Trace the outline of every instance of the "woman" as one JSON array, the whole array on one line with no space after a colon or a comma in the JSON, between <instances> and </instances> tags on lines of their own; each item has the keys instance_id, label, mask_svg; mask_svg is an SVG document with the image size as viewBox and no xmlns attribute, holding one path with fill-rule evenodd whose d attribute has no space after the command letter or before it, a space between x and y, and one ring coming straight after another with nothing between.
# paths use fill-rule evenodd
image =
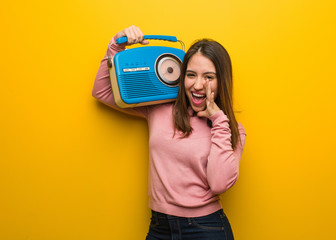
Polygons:
<instances>
[{"instance_id":1,"label":"woman","mask_svg":"<svg viewBox=\"0 0 336 240\"><path fill-rule=\"evenodd\" d=\"M149 126L149 206L152 211L152 218L148 234L146 239L234 239L229 222L222 209L219 199L219 195L231 187L238 179L239 164L243 149L246 135L243 126L236 121L232 105L232 77L230 57L224 48L217 42L208 40L201 40L192 45L186 54L181 69L181 75L178 95L175 102L129 109L120 109L114 103L107 65L107 53L102 61L96 77L92 95L102 102L120 111L146 118ZM138 43L147 44L143 39L143 35L139 27L131 26L118 33L112 40L108 50L112 56L118 52L124 50L126 45ZM120 45L114 43L116 39L123 36L128 36L128 42Z\"/></svg>"}]
</instances>

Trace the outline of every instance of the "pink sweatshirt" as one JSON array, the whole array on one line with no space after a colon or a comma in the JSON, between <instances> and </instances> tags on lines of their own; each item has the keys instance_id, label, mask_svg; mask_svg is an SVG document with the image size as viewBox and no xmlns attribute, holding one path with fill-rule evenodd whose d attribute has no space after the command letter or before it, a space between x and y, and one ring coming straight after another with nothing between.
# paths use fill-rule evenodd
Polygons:
<instances>
[{"instance_id":1,"label":"pink sweatshirt","mask_svg":"<svg viewBox=\"0 0 336 240\"><path fill-rule=\"evenodd\" d=\"M187 138L181 138L178 131L173 138L174 130L172 110L174 105L170 103L129 109L120 109L115 105L112 92L107 64L107 54L102 61L95 80L93 91L93 96L102 102L120 111L134 115L145 117L148 123L149 129L149 206L152 210L175 216L188 217L197 217L210 214L220 209L219 195L234 185L238 177L240 160L245 142L246 135L243 126L239 124L241 142L233 152L231 142L231 133L227 116L221 110L210 117L213 127L208 127L206 118L200 118L193 114L193 110L189 108L190 120L193 131ZM112 44L110 48L111 57L123 49L118 45Z\"/></svg>"}]
</instances>

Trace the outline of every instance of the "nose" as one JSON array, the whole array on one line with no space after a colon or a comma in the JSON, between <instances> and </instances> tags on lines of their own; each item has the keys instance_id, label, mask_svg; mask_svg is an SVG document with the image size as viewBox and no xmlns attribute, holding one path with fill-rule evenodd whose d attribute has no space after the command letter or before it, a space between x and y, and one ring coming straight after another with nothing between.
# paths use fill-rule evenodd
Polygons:
<instances>
[{"instance_id":1,"label":"nose","mask_svg":"<svg viewBox=\"0 0 336 240\"><path fill-rule=\"evenodd\" d=\"M205 80L201 77L197 77L196 81L195 79L194 88L196 90L202 90L204 87Z\"/></svg>"}]
</instances>

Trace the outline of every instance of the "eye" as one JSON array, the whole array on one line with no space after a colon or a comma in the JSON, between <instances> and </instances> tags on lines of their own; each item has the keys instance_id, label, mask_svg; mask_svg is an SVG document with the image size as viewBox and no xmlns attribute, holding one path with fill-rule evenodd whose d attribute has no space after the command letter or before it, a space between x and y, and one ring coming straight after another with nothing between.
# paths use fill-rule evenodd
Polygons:
<instances>
[{"instance_id":1,"label":"eye","mask_svg":"<svg viewBox=\"0 0 336 240\"><path fill-rule=\"evenodd\" d=\"M185 75L189 78L191 78L195 77L195 74L194 73L188 73Z\"/></svg>"},{"instance_id":2,"label":"eye","mask_svg":"<svg viewBox=\"0 0 336 240\"><path fill-rule=\"evenodd\" d=\"M207 80L211 80L215 79L215 77L211 75L207 75L206 78Z\"/></svg>"}]
</instances>

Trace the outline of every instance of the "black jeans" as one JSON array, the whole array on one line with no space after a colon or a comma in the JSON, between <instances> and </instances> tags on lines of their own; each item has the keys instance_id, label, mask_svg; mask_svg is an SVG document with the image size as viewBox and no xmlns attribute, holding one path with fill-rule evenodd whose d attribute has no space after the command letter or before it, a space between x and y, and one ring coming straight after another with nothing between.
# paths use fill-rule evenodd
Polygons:
<instances>
[{"instance_id":1,"label":"black jeans","mask_svg":"<svg viewBox=\"0 0 336 240\"><path fill-rule=\"evenodd\" d=\"M222 209L216 212L206 216L191 218L187 218L168 215L153 211L152 212L152 216L148 234L147 235L146 240L232 240L234 239L230 224L227 218Z\"/></svg>"}]
</instances>

